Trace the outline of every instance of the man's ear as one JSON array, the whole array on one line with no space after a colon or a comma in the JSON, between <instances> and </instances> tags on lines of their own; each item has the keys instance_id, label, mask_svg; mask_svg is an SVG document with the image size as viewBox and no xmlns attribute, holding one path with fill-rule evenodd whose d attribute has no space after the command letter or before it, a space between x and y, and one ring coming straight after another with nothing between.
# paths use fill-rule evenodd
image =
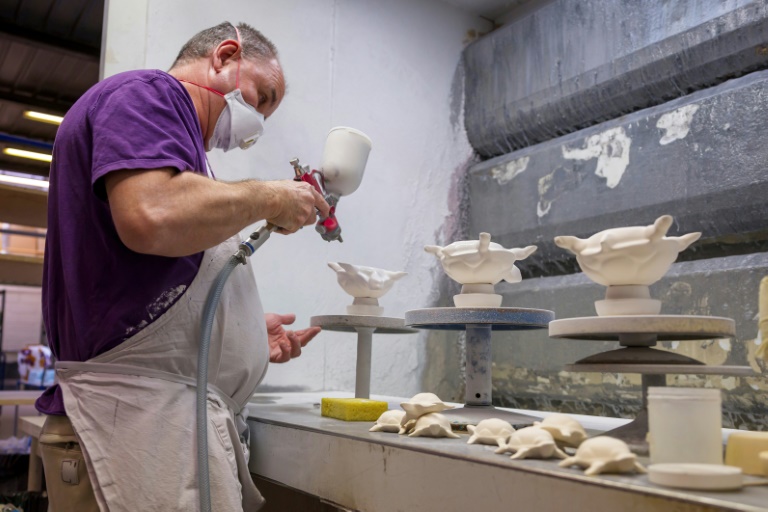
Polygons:
<instances>
[{"instance_id":1,"label":"man's ear","mask_svg":"<svg viewBox=\"0 0 768 512\"><path fill-rule=\"evenodd\" d=\"M234 61L239 58L242 52L242 47L236 40L229 39L220 43L213 51L211 56L213 68L218 72L230 61Z\"/></svg>"}]
</instances>

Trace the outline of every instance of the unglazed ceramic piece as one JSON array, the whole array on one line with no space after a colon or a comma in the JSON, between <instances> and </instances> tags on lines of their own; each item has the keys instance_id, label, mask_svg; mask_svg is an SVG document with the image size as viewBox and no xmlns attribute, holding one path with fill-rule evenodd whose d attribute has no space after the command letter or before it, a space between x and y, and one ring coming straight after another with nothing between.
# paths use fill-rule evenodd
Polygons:
<instances>
[{"instance_id":1,"label":"unglazed ceramic piece","mask_svg":"<svg viewBox=\"0 0 768 512\"><path fill-rule=\"evenodd\" d=\"M433 437L437 438L442 437L455 438L459 438L460 436L452 432L451 426L449 421L444 415L437 413L428 413L419 417L412 432L407 435L410 437Z\"/></svg>"},{"instance_id":2,"label":"unglazed ceramic piece","mask_svg":"<svg viewBox=\"0 0 768 512\"><path fill-rule=\"evenodd\" d=\"M476 426L468 424L467 429L471 435L467 443L470 444L476 444L495 445L499 447L504 446L509 438L515 431L514 427L506 421L495 418L481 420Z\"/></svg>"},{"instance_id":3,"label":"unglazed ceramic piece","mask_svg":"<svg viewBox=\"0 0 768 512\"><path fill-rule=\"evenodd\" d=\"M339 262L329 262L328 266L336 272L338 282L344 291L354 298L353 304L347 307L347 314L382 316L383 309L378 304L378 300L390 290L396 281L408 274L404 272L397 272Z\"/></svg>"},{"instance_id":4,"label":"unglazed ceramic piece","mask_svg":"<svg viewBox=\"0 0 768 512\"><path fill-rule=\"evenodd\" d=\"M583 441L587 439L587 434L582 425L576 420L565 414L556 413L548 416L541 421L534 422L534 425L547 431L551 434L558 445L563 446L577 448Z\"/></svg>"},{"instance_id":5,"label":"unglazed ceramic piece","mask_svg":"<svg viewBox=\"0 0 768 512\"><path fill-rule=\"evenodd\" d=\"M608 229L597 233L585 240L570 236L555 236L555 244L574 253L582 270L592 281L607 286L606 299L595 303L598 316L635 315L656 315L662 310L660 301L651 299L648 286L662 278L680 253L701 237L700 231L677 237L665 237L674 220L669 214L660 217L651 225Z\"/></svg>"},{"instance_id":6,"label":"unglazed ceramic piece","mask_svg":"<svg viewBox=\"0 0 768 512\"><path fill-rule=\"evenodd\" d=\"M399 410L387 410L378 419L375 425L368 430L371 432L378 432L399 433L401 429L400 421L401 421L406 412Z\"/></svg>"},{"instance_id":7,"label":"unglazed ceramic piece","mask_svg":"<svg viewBox=\"0 0 768 512\"><path fill-rule=\"evenodd\" d=\"M575 455L560 462L559 467L567 467L576 465L582 468L586 468L585 475L590 476L602 473L629 473L633 472L646 473L645 468L637 462L635 454L631 453L626 443L618 439L605 436L600 436L583 441L577 450Z\"/></svg>"},{"instance_id":8,"label":"unglazed ceramic piece","mask_svg":"<svg viewBox=\"0 0 768 512\"><path fill-rule=\"evenodd\" d=\"M410 434L413 431L417 421L417 419L410 419L404 424L400 426L399 434L402 435Z\"/></svg>"},{"instance_id":9,"label":"unglazed ceramic piece","mask_svg":"<svg viewBox=\"0 0 768 512\"><path fill-rule=\"evenodd\" d=\"M452 409L453 407L442 402L437 395L430 393L420 393L413 396L408 402L404 402L400 404L403 409L406 413L401 421L401 425L405 426L410 420L417 419L426 414L431 413L440 412L448 409Z\"/></svg>"},{"instance_id":10,"label":"unglazed ceramic piece","mask_svg":"<svg viewBox=\"0 0 768 512\"><path fill-rule=\"evenodd\" d=\"M702 236L700 232L691 233L678 237L665 237L674 219L669 214L658 218L652 225L609 229L597 233L585 240L570 236L559 236L554 238L555 244L574 253L581 268L590 279L605 286L624 285L650 285L661 279L680 253Z\"/></svg>"},{"instance_id":11,"label":"unglazed ceramic piece","mask_svg":"<svg viewBox=\"0 0 768 512\"><path fill-rule=\"evenodd\" d=\"M506 249L499 244L491 243L491 235L487 233L480 233L479 240L457 241L445 247L433 246L426 246L424 250L437 256L448 276L463 285L461 294L454 296L454 302L457 307L499 307L501 303L501 296L494 293L494 285L503 280L513 284L523 279L518 268L514 265L515 261L525 259L537 250L536 246L521 248Z\"/></svg>"},{"instance_id":12,"label":"unglazed ceramic piece","mask_svg":"<svg viewBox=\"0 0 768 512\"><path fill-rule=\"evenodd\" d=\"M559 458L563 459L567 457L565 453L557 447L553 437L549 432L538 427L533 426L520 429L514 432L510 437L507 443L496 450L495 453L500 454L511 452L514 454L509 458L514 459L536 458L540 459Z\"/></svg>"}]
</instances>

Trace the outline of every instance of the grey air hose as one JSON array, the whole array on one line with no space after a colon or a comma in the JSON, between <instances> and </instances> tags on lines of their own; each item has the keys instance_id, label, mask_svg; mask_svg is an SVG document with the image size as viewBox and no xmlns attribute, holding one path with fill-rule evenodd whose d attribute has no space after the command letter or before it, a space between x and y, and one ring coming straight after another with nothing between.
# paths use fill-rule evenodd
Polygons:
<instances>
[{"instance_id":1,"label":"grey air hose","mask_svg":"<svg viewBox=\"0 0 768 512\"><path fill-rule=\"evenodd\" d=\"M234 269L241 264L246 264L246 258L251 256L269 237L275 226L268 224L251 235L249 239L241 243L236 254L231 256L216 278L207 296L202 316L200 344L199 348L196 399L197 449L199 501L201 512L211 512L211 503L208 458L207 429L207 401L208 363L211 334L216 312L224 286Z\"/></svg>"}]
</instances>

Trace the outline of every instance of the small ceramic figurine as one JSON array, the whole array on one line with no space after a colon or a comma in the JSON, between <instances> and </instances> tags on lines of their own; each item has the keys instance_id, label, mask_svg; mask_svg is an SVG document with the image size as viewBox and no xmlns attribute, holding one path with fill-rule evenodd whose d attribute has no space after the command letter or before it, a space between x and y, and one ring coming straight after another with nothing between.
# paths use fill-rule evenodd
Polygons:
<instances>
[{"instance_id":1,"label":"small ceramic figurine","mask_svg":"<svg viewBox=\"0 0 768 512\"><path fill-rule=\"evenodd\" d=\"M586 468L585 475L590 476L602 473L629 473L633 472L646 473L645 468L637 462L635 454L631 453L626 443L618 439L604 436L600 436L584 441L578 448L575 455L560 462L559 467L568 467L574 465Z\"/></svg>"},{"instance_id":2,"label":"small ceramic figurine","mask_svg":"<svg viewBox=\"0 0 768 512\"><path fill-rule=\"evenodd\" d=\"M564 452L557 447L553 437L549 432L538 427L527 427L516 431L511 435L507 443L496 450L495 453L500 454L512 452L511 459L537 458L541 459L556 458L566 458L567 456Z\"/></svg>"},{"instance_id":3,"label":"small ceramic figurine","mask_svg":"<svg viewBox=\"0 0 768 512\"><path fill-rule=\"evenodd\" d=\"M460 436L452 432L451 426L447 418L441 414L437 413L429 413L422 416L417 420L413 431L407 436L412 437L433 437L437 438L442 437L455 438L459 438Z\"/></svg>"},{"instance_id":4,"label":"small ceramic figurine","mask_svg":"<svg viewBox=\"0 0 768 512\"><path fill-rule=\"evenodd\" d=\"M579 422L564 414L556 413L548 416L541 421L534 422L534 426L539 427L549 432L553 437L558 445L562 447L570 447L577 448L587 437L587 433Z\"/></svg>"},{"instance_id":5,"label":"small ceramic figurine","mask_svg":"<svg viewBox=\"0 0 768 512\"><path fill-rule=\"evenodd\" d=\"M518 268L514 265L515 261L525 259L537 250L536 245L523 248L506 249L499 244L491 243L491 235L487 233L480 233L479 240L459 241L444 247L426 245L425 250L436 255L439 259L447 275L462 285L462 294L454 296L454 302L457 307L500 307L502 296L494 293L494 285L503 280L513 284L523 279Z\"/></svg>"},{"instance_id":6,"label":"small ceramic figurine","mask_svg":"<svg viewBox=\"0 0 768 512\"><path fill-rule=\"evenodd\" d=\"M663 277L680 253L701 237L701 232L690 233L679 237L665 237L674 220L668 215L660 216L652 225L609 229L597 233L585 240L570 236L555 236L555 244L574 253L582 271L592 280L607 287L606 300L596 302L598 316L658 314L661 308L661 302L650 298L648 287Z\"/></svg>"},{"instance_id":7,"label":"small ceramic figurine","mask_svg":"<svg viewBox=\"0 0 768 512\"><path fill-rule=\"evenodd\" d=\"M401 425L405 426L410 420L419 418L423 415L429 413L440 412L454 407L443 403L434 393L420 393L415 395L407 402L401 403L401 406L406 413L401 421Z\"/></svg>"},{"instance_id":8,"label":"small ceramic figurine","mask_svg":"<svg viewBox=\"0 0 768 512\"><path fill-rule=\"evenodd\" d=\"M405 276L406 272L394 272L376 268L353 265L346 263L328 262L328 266L336 272L338 282L344 291L354 298L353 304L347 307L347 313L351 315L370 315L379 316L383 315L383 309L378 304L378 300L390 290L395 282Z\"/></svg>"},{"instance_id":9,"label":"small ceramic figurine","mask_svg":"<svg viewBox=\"0 0 768 512\"><path fill-rule=\"evenodd\" d=\"M509 438L515 431L511 424L501 419L492 418L480 421L477 426L469 425L466 427L471 435L467 444L476 444L495 445L499 447L504 446Z\"/></svg>"},{"instance_id":10,"label":"small ceramic figurine","mask_svg":"<svg viewBox=\"0 0 768 512\"><path fill-rule=\"evenodd\" d=\"M368 430L371 432L378 432L399 433L401 429L400 421L405 414L405 412L400 410L387 410L378 419L375 425Z\"/></svg>"}]
</instances>

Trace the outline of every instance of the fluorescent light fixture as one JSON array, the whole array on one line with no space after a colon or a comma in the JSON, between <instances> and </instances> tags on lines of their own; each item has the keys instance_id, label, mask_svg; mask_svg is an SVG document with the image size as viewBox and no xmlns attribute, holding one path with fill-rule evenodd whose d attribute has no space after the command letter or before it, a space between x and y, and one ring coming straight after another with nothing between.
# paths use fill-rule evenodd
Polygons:
<instances>
[{"instance_id":1,"label":"fluorescent light fixture","mask_svg":"<svg viewBox=\"0 0 768 512\"><path fill-rule=\"evenodd\" d=\"M4 148L2 153L12 156L47 162L51 163L52 159L52 155L48 154L35 152L13 148Z\"/></svg>"},{"instance_id":2,"label":"fluorescent light fixture","mask_svg":"<svg viewBox=\"0 0 768 512\"><path fill-rule=\"evenodd\" d=\"M0 182L8 183L16 185L28 186L41 188L45 189L49 189L49 183L47 180L43 180L0 174Z\"/></svg>"},{"instance_id":3,"label":"fluorescent light fixture","mask_svg":"<svg viewBox=\"0 0 768 512\"><path fill-rule=\"evenodd\" d=\"M51 124L59 125L63 122L63 117L49 114L26 110L23 114L25 118L33 120Z\"/></svg>"}]
</instances>

